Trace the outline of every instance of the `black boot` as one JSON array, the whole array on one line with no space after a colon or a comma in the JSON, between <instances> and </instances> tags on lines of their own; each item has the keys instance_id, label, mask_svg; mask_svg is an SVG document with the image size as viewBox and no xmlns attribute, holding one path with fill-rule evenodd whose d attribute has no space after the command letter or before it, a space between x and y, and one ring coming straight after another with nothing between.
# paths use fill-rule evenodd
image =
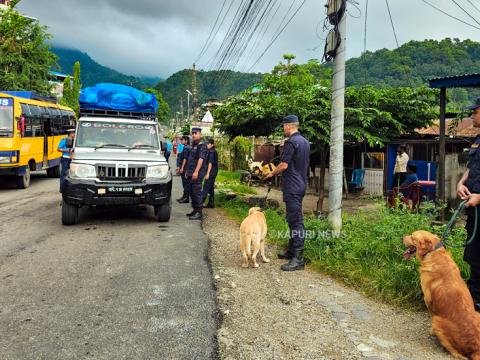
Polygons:
<instances>
[{"instance_id":1,"label":"black boot","mask_svg":"<svg viewBox=\"0 0 480 360\"><path fill-rule=\"evenodd\" d=\"M209 208L211 209L215 208L215 206L213 202L209 202L205 207L205 208Z\"/></svg>"},{"instance_id":2,"label":"black boot","mask_svg":"<svg viewBox=\"0 0 480 360\"><path fill-rule=\"evenodd\" d=\"M186 204L189 203L189 199L188 197L184 197L184 198L178 200L178 203L182 204Z\"/></svg>"},{"instance_id":3,"label":"black boot","mask_svg":"<svg viewBox=\"0 0 480 360\"><path fill-rule=\"evenodd\" d=\"M288 243L288 245L287 250L283 253L278 253L277 255L279 259L290 260L292 257L293 256L291 248L292 248L293 242L291 238Z\"/></svg>"},{"instance_id":4,"label":"black boot","mask_svg":"<svg viewBox=\"0 0 480 360\"><path fill-rule=\"evenodd\" d=\"M298 249L293 249L292 253L293 255L289 262L289 263L282 265L281 268L284 271L288 271L303 270L305 267L304 259L303 254L303 248L296 248Z\"/></svg>"},{"instance_id":5,"label":"black boot","mask_svg":"<svg viewBox=\"0 0 480 360\"><path fill-rule=\"evenodd\" d=\"M202 220L203 217L202 212L201 212L197 210L198 211L196 211L188 218L191 220Z\"/></svg>"},{"instance_id":6,"label":"black boot","mask_svg":"<svg viewBox=\"0 0 480 360\"><path fill-rule=\"evenodd\" d=\"M193 216L196 212L196 210L194 209L189 213L185 215L188 217Z\"/></svg>"}]
</instances>

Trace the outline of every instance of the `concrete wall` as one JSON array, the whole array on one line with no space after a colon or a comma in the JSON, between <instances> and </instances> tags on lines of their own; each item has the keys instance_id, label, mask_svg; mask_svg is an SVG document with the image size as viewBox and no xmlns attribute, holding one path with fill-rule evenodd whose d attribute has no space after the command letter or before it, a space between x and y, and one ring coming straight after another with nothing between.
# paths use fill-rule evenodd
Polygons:
<instances>
[{"instance_id":1,"label":"concrete wall","mask_svg":"<svg viewBox=\"0 0 480 360\"><path fill-rule=\"evenodd\" d=\"M467 168L465 158L465 156L461 154L446 154L445 167L446 171L445 178L445 193L446 201L451 205L458 204L459 200L456 193L456 187L458 182Z\"/></svg>"}]
</instances>

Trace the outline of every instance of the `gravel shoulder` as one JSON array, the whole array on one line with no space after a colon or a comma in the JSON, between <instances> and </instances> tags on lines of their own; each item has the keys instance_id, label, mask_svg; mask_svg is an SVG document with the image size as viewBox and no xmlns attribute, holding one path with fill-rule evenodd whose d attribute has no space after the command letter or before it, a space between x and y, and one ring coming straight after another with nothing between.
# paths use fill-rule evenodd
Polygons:
<instances>
[{"instance_id":1,"label":"gravel shoulder","mask_svg":"<svg viewBox=\"0 0 480 360\"><path fill-rule=\"evenodd\" d=\"M274 259L277 250L270 244L266 255L273 261L267 264L260 263L260 269L242 269L239 247L239 226L220 209L213 209L207 213L203 223L204 230L210 239L210 257L216 284L219 310L224 316L218 331L219 352L222 359L385 359L405 360L410 359L432 360L451 359L434 337L430 335L430 320L427 312L410 312L387 305L378 303L324 275L308 270L285 274L279 268L282 261Z\"/></svg>"}]
</instances>

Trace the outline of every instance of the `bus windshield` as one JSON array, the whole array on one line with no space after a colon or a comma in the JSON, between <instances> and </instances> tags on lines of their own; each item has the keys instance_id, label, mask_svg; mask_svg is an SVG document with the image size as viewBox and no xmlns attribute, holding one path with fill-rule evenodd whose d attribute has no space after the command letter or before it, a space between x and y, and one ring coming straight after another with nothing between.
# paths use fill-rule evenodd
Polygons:
<instances>
[{"instance_id":1,"label":"bus windshield","mask_svg":"<svg viewBox=\"0 0 480 360\"><path fill-rule=\"evenodd\" d=\"M0 98L0 137L6 137L13 136L13 121L14 117L13 110L13 99L9 98Z\"/></svg>"},{"instance_id":2,"label":"bus windshield","mask_svg":"<svg viewBox=\"0 0 480 360\"><path fill-rule=\"evenodd\" d=\"M121 123L102 122L94 121L82 121L79 125L78 132L76 135L76 142L75 147L104 148L148 149L158 150L159 148L157 129L154 125L143 124Z\"/></svg>"}]
</instances>

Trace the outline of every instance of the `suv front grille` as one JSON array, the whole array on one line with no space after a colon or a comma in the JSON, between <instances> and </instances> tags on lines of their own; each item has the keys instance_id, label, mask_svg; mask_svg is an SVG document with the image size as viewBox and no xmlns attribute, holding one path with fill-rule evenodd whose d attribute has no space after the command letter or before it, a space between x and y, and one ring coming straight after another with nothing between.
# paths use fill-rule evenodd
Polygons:
<instances>
[{"instance_id":1,"label":"suv front grille","mask_svg":"<svg viewBox=\"0 0 480 360\"><path fill-rule=\"evenodd\" d=\"M141 180L145 178L146 174L146 166L134 165L129 164L127 165L97 165L97 177L101 180L137 180Z\"/></svg>"}]
</instances>

